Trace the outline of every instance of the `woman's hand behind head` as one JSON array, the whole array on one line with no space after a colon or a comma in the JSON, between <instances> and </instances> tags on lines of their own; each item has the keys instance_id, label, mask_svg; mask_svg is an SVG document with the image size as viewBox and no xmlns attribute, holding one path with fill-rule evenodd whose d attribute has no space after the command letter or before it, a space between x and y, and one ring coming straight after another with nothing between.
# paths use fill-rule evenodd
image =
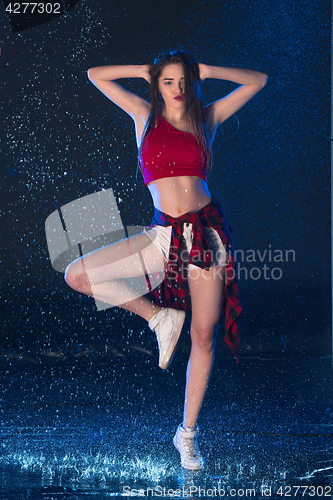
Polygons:
<instances>
[{"instance_id":1,"label":"woman's hand behind head","mask_svg":"<svg viewBox=\"0 0 333 500\"><path fill-rule=\"evenodd\" d=\"M144 64L146 65L142 65L142 78L143 78L149 83L150 83L151 77L151 72L150 74L151 66L150 64Z\"/></svg>"}]
</instances>

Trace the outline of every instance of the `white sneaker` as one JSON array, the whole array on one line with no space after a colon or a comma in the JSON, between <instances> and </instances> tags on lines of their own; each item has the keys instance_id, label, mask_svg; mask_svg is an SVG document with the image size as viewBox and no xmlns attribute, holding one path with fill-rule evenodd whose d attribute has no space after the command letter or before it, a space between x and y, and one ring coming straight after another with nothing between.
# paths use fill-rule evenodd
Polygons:
<instances>
[{"instance_id":1,"label":"white sneaker","mask_svg":"<svg viewBox=\"0 0 333 500\"><path fill-rule=\"evenodd\" d=\"M191 428L189 427L185 428L179 425L173 440L174 445L179 452L181 456L181 465L185 468L191 470L199 470L204 468L204 460L201 455L198 449L197 440L197 436L199 431L199 427Z\"/></svg>"},{"instance_id":2,"label":"white sneaker","mask_svg":"<svg viewBox=\"0 0 333 500\"><path fill-rule=\"evenodd\" d=\"M157 339L159 350L159 365L164 371L168 367L172 359L177 343L179 339L185 318L185 311L168 308L164 308L156 314L153 317L148 323L150 328L155 332Z\"/></svg>"}]
</instances>

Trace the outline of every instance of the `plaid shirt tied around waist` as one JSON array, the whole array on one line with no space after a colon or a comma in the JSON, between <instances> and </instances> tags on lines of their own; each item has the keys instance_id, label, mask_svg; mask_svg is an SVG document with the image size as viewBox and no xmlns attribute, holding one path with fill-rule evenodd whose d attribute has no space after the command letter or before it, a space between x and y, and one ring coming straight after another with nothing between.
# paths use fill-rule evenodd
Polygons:
<instances>
[{"instance_id":1,"label":"plaid shirt tied around waist","mask_svg":"<svg viewBox=\"0 0 333 500\"><path fill-rule=\"evenodd\" d=\"M236 276L235 262L233 257L234 249L231 237L232 228L226 220L225 215L219 202L213 198L211 202L196 213L187 213L177 218L172 217L155 208L154 216L150 225L146 229L156 226L172 226L172 233L170 246L169 259L165 272L164 280L156 289L151 289L149 280L147 280L150 291L146 296L162 308L168 307L187 311L191 311L191 300L187 277L187 265L191 263L205 270L209 270L211 263L210 243L205 230L205 226L214 228L218 233L228 253L228 257L224 294L223 310L225 314L225 340L234 354L238 363L239 337L238 320L242 313ZM182 247L181 242L184 223L191 223L193 235L192 247L185 264L182 259Z\"/></svg>"}]
</instances>

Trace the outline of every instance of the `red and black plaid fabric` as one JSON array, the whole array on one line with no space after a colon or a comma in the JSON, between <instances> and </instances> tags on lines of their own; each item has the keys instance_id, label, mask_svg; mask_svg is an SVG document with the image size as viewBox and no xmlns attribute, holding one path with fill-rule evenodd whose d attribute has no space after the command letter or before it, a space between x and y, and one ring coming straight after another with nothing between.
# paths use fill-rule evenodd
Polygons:
<instances>
[{"instance_id":1,"label":"red and black plaid fabric","mask_svg":"<svg viewBox=\"0 0 333 500\"><path fill-rule=\"evenodd\" d=\"M238 283L236 277L235 261L233 255L234 249L231 237L232 229L226 219L220 203L213 198L211 202L196 213L187 213L177 218L172 217L156 209L151 224L146 229L152 228L157 225L164 226L172 226L172 233L169 256L169 261L165 273L164 281L147 295L147 297L162 308L169 307L187 311L191 311L191 300L187 277L187 264L191 263L203 269L209 270L211 263L211 254L209 240L205 231L205 226L214 228L218 233L229 254L229 260L227 267L223 309L225 313L225 340L234 354L238 363L239 337L238 320L242 313L242 309L239 299ZM183 224L188 222L192 224L193 237L192 248L187 260L183 263L181 241L183 229Z\"/></svg>"}]
</instances>

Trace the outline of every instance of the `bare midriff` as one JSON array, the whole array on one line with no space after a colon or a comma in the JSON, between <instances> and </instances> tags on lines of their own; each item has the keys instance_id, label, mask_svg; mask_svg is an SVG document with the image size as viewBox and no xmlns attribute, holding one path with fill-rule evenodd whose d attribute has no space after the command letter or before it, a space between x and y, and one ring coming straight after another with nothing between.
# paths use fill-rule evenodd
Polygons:
<instances>
[{"instance_id":1,"label":"bare midriff","mask_svg":"<svg viewBox=\"0 0 333 500\"><path fill-rule=\"evenodd\" d=\"M200 177L192 176L181 176L177 177L169 177L156 180L148 184L148 187L152 196L154 205L157 209L171 216L176 218L188 212L196 213L211 201L212 197L208 189L206 181Z\"/></svg>"}]
</instances>

